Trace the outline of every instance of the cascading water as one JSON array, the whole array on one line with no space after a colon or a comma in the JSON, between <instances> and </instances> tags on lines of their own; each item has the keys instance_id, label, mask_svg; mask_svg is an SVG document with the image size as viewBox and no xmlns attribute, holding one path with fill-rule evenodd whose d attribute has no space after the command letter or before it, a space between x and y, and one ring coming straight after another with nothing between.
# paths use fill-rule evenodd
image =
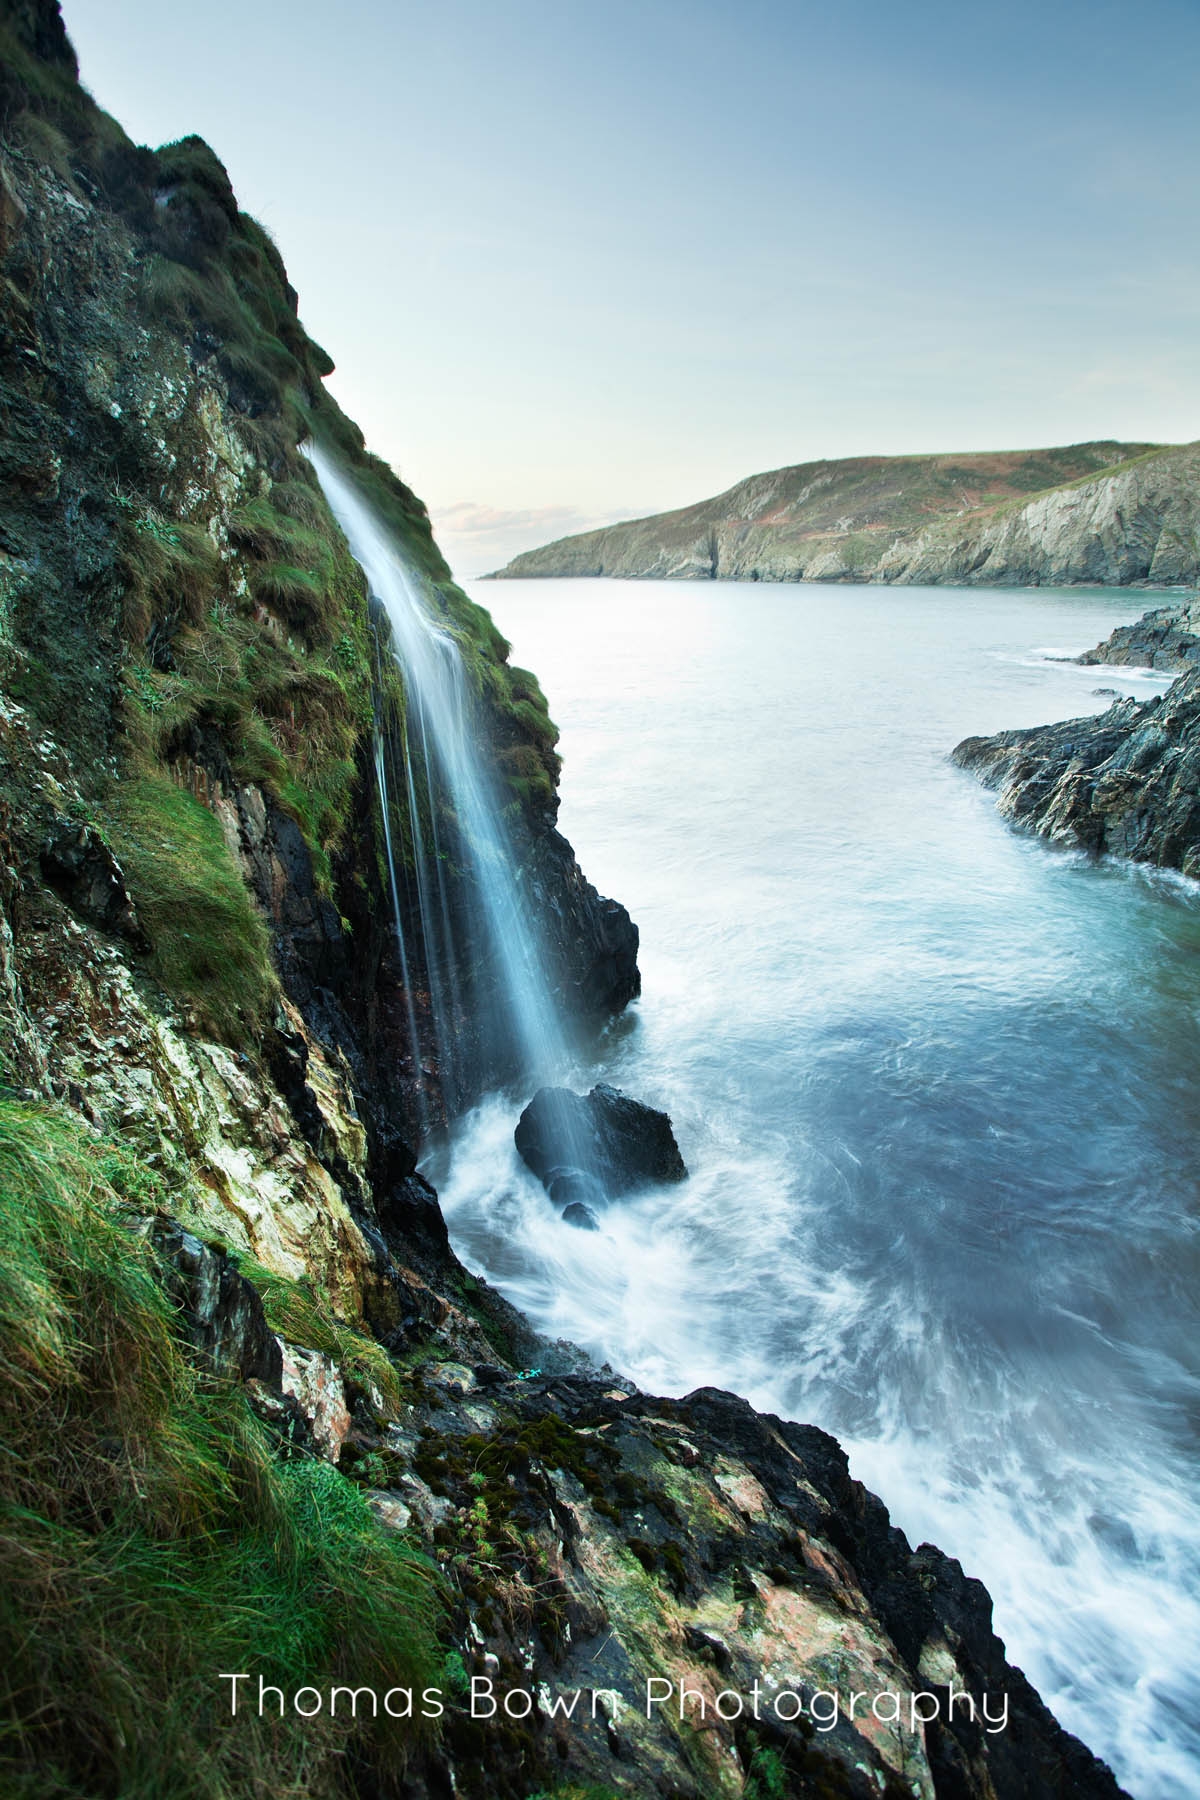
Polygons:
<instances>
[{"instance_id":1,"label":"cascading water","mask_svg":"<svg viewBox=\"0 0 1200 1800\"><path fill-rule=\"evenodd\" d=\"M412 994L419 964L425 975L443 1108L452 1117L471 1096L471 1079L461 1051L466 1023L483 1048L480 1060L487 1073L504 1075L523 1091L564 1076L568 1061L565 1035L550 992L533 925L526 914L521 879L489 761L477 735L474 697L460 647L448 626L434 615L421 583L357 489L320 448L312 445L307 453L374 600L386 614L406 691L403 744L377 743L376 768L385 822L385 842L399 951L419 1086L422 1056ZM392 833L389 770L401 772L409 822L408 842L397 847ZM403 921L416 913L420 943L412 943ZM463 874L451 896L449 871Z\"/></svg>"}]
</instances>

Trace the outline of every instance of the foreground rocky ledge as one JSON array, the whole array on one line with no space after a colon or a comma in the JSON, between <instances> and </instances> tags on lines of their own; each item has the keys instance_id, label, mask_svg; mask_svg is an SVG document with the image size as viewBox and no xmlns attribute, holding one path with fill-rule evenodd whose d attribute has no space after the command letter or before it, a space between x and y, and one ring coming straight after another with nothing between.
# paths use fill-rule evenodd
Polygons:
<instances>
[{"instance_id":1,"label":"foreground rocky ledge","mask_svg":"<svg viewBox=\"0 0 1200 1800\"><path fill-rule=\"evenodd\" d=\"M535 1347L560 1373L471 1360L505 1333L505 1308L492 1299L486 1328L452 1313L403 1373L400 1403L383 1410L359 1382L352 1412L337 1367L283 1345L283 1384L255 1383L262 1417L285 1420L290 1444L340 1461L388 1529L416 1531L444 1570L453 1601L457 1678L438 1694L445 1708L441 1744L410 1770L405 1795L658 1794L709 1800L718 1795L920 1796L920 1800L1119 1800L1112 1773L1057 1724L994 1633L987 1591L932 1545L912 1550L881 1502L850 1476L845 1452L823 1431L759 1413L733 1394L705 1387L679 1400L646 1395L608 1372L576 1367L569 1345ZM172 1282L196 1345L220 1343L227 1369L247 1364L235 1321L244 1319L254 1367L263 1366L261 1314L224 1269L200 1270L203 1248L159 1231L185 1274Z\"/></svg>"}]
</instances>

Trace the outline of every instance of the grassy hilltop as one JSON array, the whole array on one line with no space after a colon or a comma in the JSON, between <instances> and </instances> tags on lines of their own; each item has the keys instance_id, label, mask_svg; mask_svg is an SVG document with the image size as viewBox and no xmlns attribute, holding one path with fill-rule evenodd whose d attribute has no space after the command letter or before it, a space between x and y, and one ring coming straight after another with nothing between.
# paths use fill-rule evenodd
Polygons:
<instances>
[{"instance_id":1,"label":"grassy hilltop","mask_svg":"<svg viewBox=\"0 0 1200 1800\"><path fill-rule=\"evenodd\" d=\"M520 555L498 573L504 577L560 576L1031 584L1084 581L1172 584L1194 580L1200 567L1200 515L1197 511L1197 448L1103 441L1041 450L823 460L754 475L711 499L680 509L569 537Z\"/></svg>"}]
</instances>

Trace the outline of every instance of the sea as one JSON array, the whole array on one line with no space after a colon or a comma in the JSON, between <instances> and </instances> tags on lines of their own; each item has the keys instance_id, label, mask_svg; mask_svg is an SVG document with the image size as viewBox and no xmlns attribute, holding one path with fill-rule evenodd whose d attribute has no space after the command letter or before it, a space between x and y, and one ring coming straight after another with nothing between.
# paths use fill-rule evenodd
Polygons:
<instances>
[{"instance_id":1,"label":"sea","mask_svg":"<svg viewBox=\"0 0 1200 1800\"><path fill-rule=\"evenodd\" d=\"M575 1085L604 1080L671 1114L690 1179L609 1205L597 1233L567 1226L512 1149L519 1095L495 1095L461 1121L436 1170L455 1248L551 1336L568 1338L651 1390L674 1395L710 1383L835 1434L911 1541L934 1541L990 1589L998 1634L1062 1722L1105 1758L1137 1800L1182 1800L1200 1793L1200 1161L1200 886L1173 874L1090 857L1014 830L949 754L962 737L1097 712L1117 693L1152 696L1169 677L1067 661L1156 599L1118 591L539 579L469 584L547 691L564 758L561 823L591 881L627 906L641 930L642 998L579 1055Z\"/></svg>"}]
</instances>

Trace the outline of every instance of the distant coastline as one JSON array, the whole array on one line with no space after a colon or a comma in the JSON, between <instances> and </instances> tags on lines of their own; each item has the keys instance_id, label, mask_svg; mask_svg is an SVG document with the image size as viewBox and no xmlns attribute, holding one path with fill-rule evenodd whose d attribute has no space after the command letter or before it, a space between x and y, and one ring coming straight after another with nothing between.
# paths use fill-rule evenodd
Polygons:
<instances>
[{"instance_id":1,"label":"distant coastline","mask_svg":"<svg viewBox=\"0 0 1200 1800\"><path fill-rule=\"evenodd\" d=\"M1091 585L1169 588L1200 583L1200 443L1170 446L1104 441L1045 450L902 457L866 457L802 464L750 477L717 497L680 509L577 534L518 555L490 578L593 577L664 579L861 582L907 585Z\"/></svg>"}]
</instances>

